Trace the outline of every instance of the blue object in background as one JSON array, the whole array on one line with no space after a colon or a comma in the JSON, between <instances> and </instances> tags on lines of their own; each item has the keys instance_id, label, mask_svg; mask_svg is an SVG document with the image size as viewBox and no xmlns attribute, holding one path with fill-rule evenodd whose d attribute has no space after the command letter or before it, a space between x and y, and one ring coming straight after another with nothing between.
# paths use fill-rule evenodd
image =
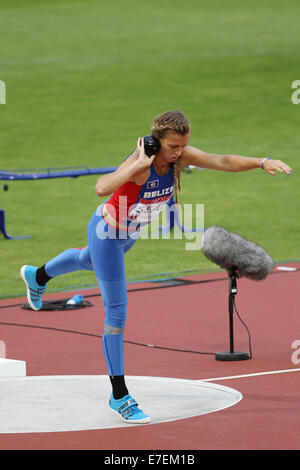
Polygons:
<instances>
[{"instance_id":1,"label":"blue object in background","mask_svg":"<svg viewBox=\"0 0 300 470\"><path fill-rule=\"evenodd\" d=\"M82 303L84 298L83 297L83 296L79 294L74 296L66 302L68 303L66 304L73 305L78 305Z\"/></svg>"}]
</instances>

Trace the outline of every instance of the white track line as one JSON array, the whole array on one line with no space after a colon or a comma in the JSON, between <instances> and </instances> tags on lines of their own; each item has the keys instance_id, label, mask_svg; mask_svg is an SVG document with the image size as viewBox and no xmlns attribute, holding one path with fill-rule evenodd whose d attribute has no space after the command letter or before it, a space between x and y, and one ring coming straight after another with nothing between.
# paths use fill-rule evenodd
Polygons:
<instances>
[{"instance_id":1,"label":"white track line","mask_svg":"<svg viewBox=\"0 0 300 470\"><path fill-rule=\"evenodd\" d=\"M300 370L299 368L297 369L280 370L274 371L270 371L257 373L241 375L233 376L222 377L214 378L199 380L199 382L206 382L223 380L240 378L244 378L257 376L268 375L283 373L292 372L299 372Z\"/></svg>"}]
</instances>

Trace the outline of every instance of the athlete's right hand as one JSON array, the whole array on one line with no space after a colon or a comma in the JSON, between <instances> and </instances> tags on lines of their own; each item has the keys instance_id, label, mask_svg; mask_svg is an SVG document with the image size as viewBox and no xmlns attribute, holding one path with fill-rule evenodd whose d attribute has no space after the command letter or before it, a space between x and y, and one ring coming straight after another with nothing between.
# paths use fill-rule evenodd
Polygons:
<instances>
[{"instance_id":1,"label":"athlete's right hand","mask_svg":"<svg viewBox=\"0 0 300 470\"><path fill-rule=\"evenodd\" d=\"M139 137L137 143L137 156L138 154L137 162L141 168L146 168L150 167L156 155L155 154L150 157L149 157L145 154L144 143L144 139L143 137Z\"/></svg>"}]
</instances>

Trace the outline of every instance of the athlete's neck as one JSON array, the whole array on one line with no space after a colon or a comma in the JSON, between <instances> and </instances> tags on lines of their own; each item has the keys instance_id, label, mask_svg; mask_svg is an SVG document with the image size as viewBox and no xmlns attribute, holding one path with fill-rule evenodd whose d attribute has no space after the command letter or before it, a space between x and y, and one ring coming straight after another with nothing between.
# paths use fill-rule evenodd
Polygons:
<instances>
[{"instance_id":1,"label":"athlete's neck","mask_svg":"<svg viewBox=\"0 0 300 470\"><path fill-rule=\"evenodd\" d=\"M157 174L161 175L165 174L169 171L170 165L169 163L164 160L161 159L158 154L158 156L154 159L154 167Z\"/></svg>"}]
</instances>

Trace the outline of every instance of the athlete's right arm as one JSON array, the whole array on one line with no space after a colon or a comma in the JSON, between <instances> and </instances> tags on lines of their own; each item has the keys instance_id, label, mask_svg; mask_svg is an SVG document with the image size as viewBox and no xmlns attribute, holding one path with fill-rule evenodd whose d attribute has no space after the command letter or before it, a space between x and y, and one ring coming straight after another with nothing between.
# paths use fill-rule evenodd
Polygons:
<instances>
[{"instance_id":1,"label":"athlete's right arm","mask_svg":"<svg viewBox=\"0 0 300 470\"><path fill-rule=\"evenodd\" d=\"M136 150L113 172L99 177L95 187L95 191L98 196L101 197L109 195L119 188L123 184L130 181L134 181L135 177L150 167L155 156L155 154L149 158L144 151L144 139L139 137Z\"/></svg>"}]
</instances>

